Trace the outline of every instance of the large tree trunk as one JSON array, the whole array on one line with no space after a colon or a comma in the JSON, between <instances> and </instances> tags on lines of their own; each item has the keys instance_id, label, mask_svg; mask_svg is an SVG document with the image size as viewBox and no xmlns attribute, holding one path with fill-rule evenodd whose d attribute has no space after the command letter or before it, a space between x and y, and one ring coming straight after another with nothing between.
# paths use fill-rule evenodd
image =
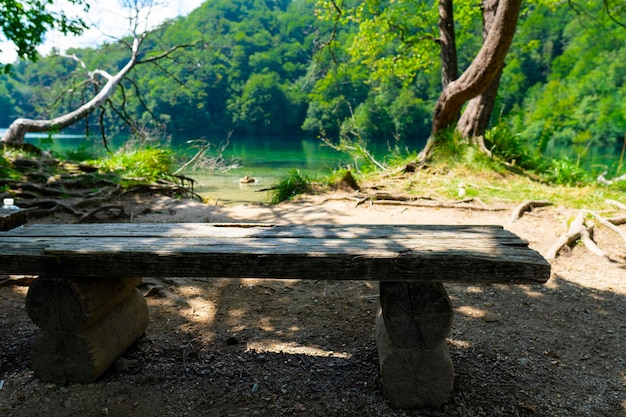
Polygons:
<instances>
[{"instance_id":1,"label":"large tree trunk","mask_svg":"<svg viewBox=\"0 0 626 417\"><path fill-rule=\"evenodd\" d=\"M36 120L23 118L19 118L12 122L0 141L0 143L8 145L18 145L24 142L25 134L31 132L41 132L58 131L69 126L86 117L93 111L106 103L121 81L127 76L130 71L138 62L137 57L140 44L140 40L135 38L132 49L131 57L126 65L115 75L111 75L101 70L92 72L91 76L98 74L107 78L107 82L100 92L89 101L77 109L71 112L55 118L46 120Z\"/></svg>"},{"instance_id":2,"label":"large tree trunk","mask_svg":"<svg viewBox=\"0 0 626 417\"><path fill-rule=\"evenodd\" d=\"M453 0L440 0L438 9L439 15L439 27L440 35L439 44L441 49L440 56L442 67L442 87L446 88L450 83L458 78L458 63L456 45L454 21L453 8Z\"/></svg>"},{"instance_id":3,"label":"large tree trunk","mask_svg":"<svg viewBox=\"0 0 626 417\"><path fill-rule=\"evenodd\" d=\"M481 148L484 152L489 153L484 144L484 135L488 127L495 103L502 73L502 66L495 78L484 92L476 97L469 101L457 125L457 129L464 137L469 139ZM493 25L495 18L499 0L483 0L482 4L483 12L483 37L486 39Z\"/></svg>"},{"instance_id":4,"label":"large tree trunk","mask_svg":"<svg viewBox=\"0 0 626 417\"><path fill-rule=\"evenodd\" d=\"M500 0L492 27L478 54L464 73L456 80L450 83L443 91L436 104L434 113L432 134L424 149L420 154L420 159L424 160L429 157L434 147L438 134L450 127L457 121L456 117L465 103L485 91L501 71L507 53L511 44L515 32L521 4L521 0Z\"/></svg>"}]
</instances>

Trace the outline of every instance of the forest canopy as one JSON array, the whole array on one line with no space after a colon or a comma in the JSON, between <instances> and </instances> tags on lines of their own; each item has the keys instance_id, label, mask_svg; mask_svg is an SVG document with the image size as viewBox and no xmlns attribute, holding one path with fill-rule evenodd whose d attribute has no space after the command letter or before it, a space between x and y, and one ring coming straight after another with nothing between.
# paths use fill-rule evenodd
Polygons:
<instances>
[{"instance_id":1,"label":"forest canopy","mask_svg":"<svg viewBox=\"0 0 626 417\"><path fill-rule=\"evenodd\" d=\"M125 94L118 92L111 100L123 101L126 114L144 124L147 129L159 129L171 135L191 137L222 133L335 136L355 129L364 140L382 143L399 140L410 146L424 142L431 132L432 111L441 88L440 64L437 59L436 30L432 27L434 2L410 1L388 3L394 7L359 11L368 14L369 22L385 28L380 37L373 37L358 20L335 21L326 15L322 3L305 0L218 0L206 2L189 15L166 22L151 34L147 53L165 50L177 44L198 44L154 65L143 66L124 82ZM626 131L626 28L619 22L626 21L623 4L599 1L553 5L548 2L524 2L514 40L506 60L490 125L491 132L503 132L539 152L556 145L569 147L579 153L599 147L621 148ZM14 63L11 73L0 76L0 126L7 126L17 117L50 118L81 105L89 94L80 89L84 72L77 62L54 53L35 62L21 61ZM456 1L455 8L459 70L463 71L483 43L477 1ZM106 44L99 49L78 49L66 51L79 57L87 67L116 72L128 56L122 42ZM126 129L118 114L107 112L103 120L111 135ZM95 113L75 129L92 129L98 121Z\"/></svg>"}]
</instances>

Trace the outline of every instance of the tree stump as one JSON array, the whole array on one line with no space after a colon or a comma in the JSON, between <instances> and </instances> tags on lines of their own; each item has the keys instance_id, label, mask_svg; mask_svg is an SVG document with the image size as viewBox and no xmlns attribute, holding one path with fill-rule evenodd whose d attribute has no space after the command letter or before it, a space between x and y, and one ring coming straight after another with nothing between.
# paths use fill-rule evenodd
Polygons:
<instances>
[{"instance_id":1,"label":"tree stump","mask_svg":"<svg viewBox=\"0 0 626 417\"><path fill-rule=\"evenodd\" d=\"M142 294L135 287L142 279L129 278L125 279L117 278L73 280L65 280L58 278L38 278L29 291L26 300L28 315L42 329L33 346L31 354L31 365L37 377L44 381L62 384L69 382L89 383L94 381L102 375L116 359L144 333L148 325L149 317L147 304Z\"/></svg>"},{"instance_id":2,"label":"tree stump","mask_svg":"<svg viewBox=\"0 0 626 417\"><path fill-rule=\"evenodd\" d=\"M376 332L381 376L385 395L394 406L402 408L415 408L429 406L439 406L447 401L452 391L454 374L445 339L451 330L453 315L452 307L442 283L421 283L380 282L380 296L381 308L376 319Z\"/></svg>"}]
</instances>

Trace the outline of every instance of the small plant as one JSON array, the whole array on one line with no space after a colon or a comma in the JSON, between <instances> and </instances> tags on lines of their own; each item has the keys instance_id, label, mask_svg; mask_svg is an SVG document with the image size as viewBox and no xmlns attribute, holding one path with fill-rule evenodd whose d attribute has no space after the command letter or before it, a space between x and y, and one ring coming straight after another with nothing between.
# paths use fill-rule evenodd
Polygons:
<instances>
[{"instance_id":1,"label":"small plant","mask_svg":"<svg viewBox=\"0 0 626 417\"><path fill-rule=\"evenodd\" d=\"M485 137L486 143L494 157L508 164L517 166L524 169L536 169L541 159L538 153L535 154L521 141L520 136L513 135L506 124L501 123L486 132Z\"/></svg>"},{"instance_id":2,"label":"small plant","mask_svg":"<svg viewBox=\"0 0 626 417\"><path fill-rule=\"evenodd\" d=\"M547 180L547 181L555 184L575 186L587 184L593 181L590 174L580 166L578 162L574 162L565 156L561 158L548 160L546 164L542 168L542 174Z\"/></svg>"},{"instance_id":3,"label":"small plant","mask_svg":"<svg viewBox=\"0 0 626 417\"><path fill-rule=\"evenodd\" d=\"M100 170L108 171L127 179L150 181L155 181L159 179L170 175L173 162L173 151L149 147L147 148L130 149L126 148L97 160L93 164L99 166Z\"/></svg>"},{"instance_id":4,"label":"small plant","mask_svg":"<svg viewBox=\"0 0 626 417\"><path fill-rule=\"evenodd\" d=\"M297 169L293 170L289 171L288 175L280 181L278 185L271 191L270 197L273 204L292 199L297 195L313 191L311 178L309 176Z\"/></svg>"}]
</instances>

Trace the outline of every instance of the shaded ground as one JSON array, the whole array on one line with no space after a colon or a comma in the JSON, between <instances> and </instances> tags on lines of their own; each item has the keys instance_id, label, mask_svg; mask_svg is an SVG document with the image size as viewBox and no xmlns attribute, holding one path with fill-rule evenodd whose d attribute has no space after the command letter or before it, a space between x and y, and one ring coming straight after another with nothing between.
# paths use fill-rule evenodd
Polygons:
<instances>
[{"instance_id":1,"label":"shaded ground","mask_svg":"<svg viewBox=\"0 0 626 417\"><path fill-rule=\"evenodd\" d=\"M553 276L545 286L479 286L445 285L455 308L455 324L448 341L456 372L454 394L442 408L406 411L394 409L385 401L379 381L373 322L378 306L377 282L356 282L188 279L158 281L146 277L153 289L147 297L152 319L147 332L99 382L87 385L56 386L38 381L29 369L29 349L38 329L27 318L23 303L28 287L4 286L0 291L0 416L466 416L626 416L626 243L615 233L598 226L595 239L614 261L592 255L583 247L576 247L553 261ZM370 206L320 197L274 207L217 207L162 197L151 201L125 201L134 221L176 221L199 222L247 221L290 223L397 223L501 224L530 242L530 246L544 254L564 231L562 221L568 214L556 208L539 208L509 225L512 207L496 212L387 206ZM39 221L65 221L54 217Z\"/></svg>"}]
</instances>

